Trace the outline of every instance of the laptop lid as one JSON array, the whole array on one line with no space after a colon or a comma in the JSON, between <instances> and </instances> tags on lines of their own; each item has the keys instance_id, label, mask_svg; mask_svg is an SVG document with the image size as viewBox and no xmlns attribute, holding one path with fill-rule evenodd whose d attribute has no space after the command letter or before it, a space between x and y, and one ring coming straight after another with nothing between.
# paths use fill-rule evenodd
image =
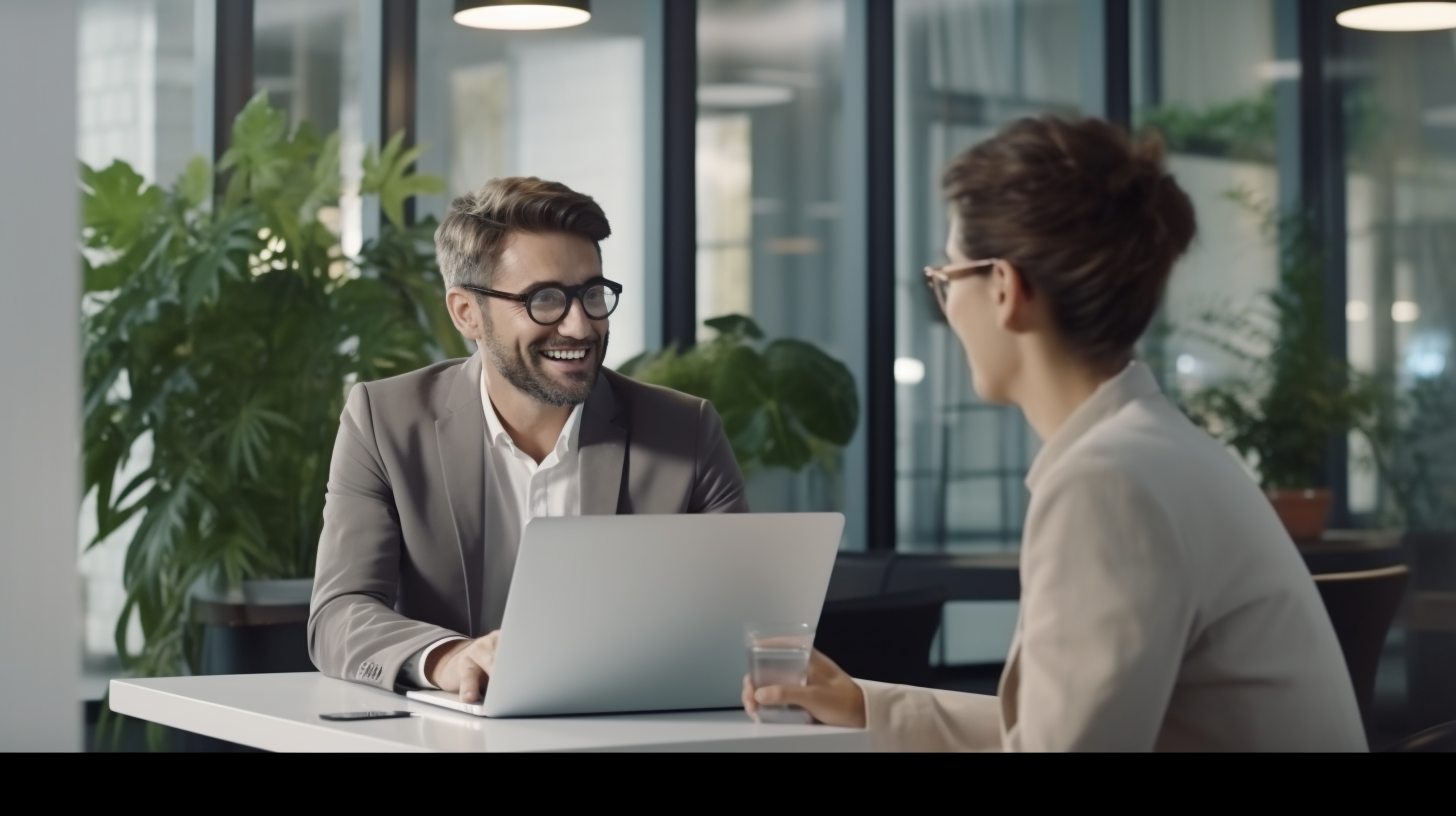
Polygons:
<instances>
[{"instance_id":1,"label":"laptop lid","mask_svg":"<svg viewBox=\"0 0 1456 816\"><path fill-rule=\"evenodd\" d=\"M749 624L802 622L817 625L844 526L844 516L835 514L758 514L536 518L526 525L504 615L501 640L483 706L486 716L498 717L736 708L747 667L743 628Z\"/></svg>"}]
</instances>

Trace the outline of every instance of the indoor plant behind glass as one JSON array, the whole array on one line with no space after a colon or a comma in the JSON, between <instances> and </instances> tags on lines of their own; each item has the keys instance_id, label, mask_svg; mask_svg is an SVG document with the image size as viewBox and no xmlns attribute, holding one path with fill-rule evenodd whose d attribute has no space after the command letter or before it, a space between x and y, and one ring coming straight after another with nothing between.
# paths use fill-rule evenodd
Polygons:
<instances>
[{"instance_id":1,"label":"indoor plant behind glass","mask_svg":"<svg viewBox=\"0 0 1456 816\"><path fill-rule=\"evenodd\" d=\"M466 351L443 309L443 287L430 244L433 223L405 227L400 216L405 198L442 185L408 172L419 151L402 151L400 137L366 160L363 192L378 195L389 220L355 260L342 257L338 238L320 215L339 200L339 137L321 138L307 122L288 133L286 116L258 94L234 123L232 146L218 166L227 175L225 192L213 197L213 169L198 157L171 190L151 186L122 161L100 171L83 166L85 490L96 490L97 544L137 517L124 562L125 606L116 626L116 645L124 668L141 677L197 672L199 645L190 610L193 588L203 584L236 590L247 580L312 576L330 457L348 385L404 372ZM135 450L151 452L142 471L118 485ZM135 619L144 637L139 652L130 650L126 632Z\"/></svg>"},{"instance_id":2,"label":"indoor plant behind glass","mask_svg":"<svg viewBox=\"0 0 1456 816\"><path fill-rule=\"evenodd\" d=\"M1246 375L1233 381L1204 388L1184 396L1185 411L1256 467L1264 489L1295 540L1318 539L1324 531L1332 499L1325 479L1330 442L1365 426L1377 403L1374 384L1328 350L1322 242L1311 216L1301 213L1276 220L1266 207L1242 197L1246 204L1262 208L1270 229L1276 224L1281 245L1279 284L1258 306L1241 313L1214 310L1204 313L1201 325L1187 331L1223 349L1245 364Z\"/></svg>"},{"instance_id":3,"label":"indoor plant behind glass","mask_svg":"<svg viewBox=\"0 0 1456 816\"><path fill-rule=\"evenodd\" d=\"M682 351L674 346L656 354L644 354L621 366L620 372L641 381L667 387L710 400L720 415L740 468L748 475L761 468L782 468L798 472L815 462L828 473L837 473L839 450L852 440L859 420L859 404L855 381L848 368L813 345L795 339L778 339L758 350L754 345L765 338L757 323L739 314L709 320L704 324L718 333L715 338Z\"/></svg>"}]
</instances>

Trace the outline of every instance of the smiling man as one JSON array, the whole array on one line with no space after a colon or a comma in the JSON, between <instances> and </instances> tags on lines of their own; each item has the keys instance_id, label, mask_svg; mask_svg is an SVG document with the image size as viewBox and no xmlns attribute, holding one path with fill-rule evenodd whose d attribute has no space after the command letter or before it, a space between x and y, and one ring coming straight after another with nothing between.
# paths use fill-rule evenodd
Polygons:
<instances>
[{"instance_id":1,"label":"smiling man","mask_svg":"<svg viewBox=\"0 0 1456 816\"><path fill-rule=\"evenodd\" d=\"M383 687L438 687L477 702L492 665L522 529L537 516L746 512L741 476L715 410L703 400L630 380L603 367L612 313L626 292L603 275L600 245L611 233L606 216L593 199L557 183L531 178L494 179L476 194L457 199L436 234L438 257L447 287L447 307L457 329L480 348L470 359L447 361L398 378L356 386L348 397L332 459L309 626L309 654L324 674Z\"/></svg>"}]
</instances>

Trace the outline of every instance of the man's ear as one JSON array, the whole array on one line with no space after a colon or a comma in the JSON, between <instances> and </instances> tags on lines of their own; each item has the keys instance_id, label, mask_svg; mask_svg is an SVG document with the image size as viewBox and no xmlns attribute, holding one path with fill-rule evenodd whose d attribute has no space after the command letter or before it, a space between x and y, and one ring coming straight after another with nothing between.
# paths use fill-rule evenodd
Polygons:
<instances>
[{"instance_id":1,"label":"man's ear","mask_svg":"<svg viewBox=\"0 0 1456 816\"><path fill-rule=\"evenodd\" d=\"M475 297L460 288L452 288L446 293L447 309L456 328L466 339L479 342L483 339L483 316Z\"/></svg>"},{"instance_id":2,"label":"man's ear","mask_svg":"<svg viewBox=\"0 0 1456 816\"><path fill-rule=\"evenodd\" d=\"M999 326L1012 333L1023 333L1033 329L1037 321L1031 288L1018 268L1010 262L1002 260L996 264L991 274L992 291L995 298Z\"/></svg>"}]
</instances>

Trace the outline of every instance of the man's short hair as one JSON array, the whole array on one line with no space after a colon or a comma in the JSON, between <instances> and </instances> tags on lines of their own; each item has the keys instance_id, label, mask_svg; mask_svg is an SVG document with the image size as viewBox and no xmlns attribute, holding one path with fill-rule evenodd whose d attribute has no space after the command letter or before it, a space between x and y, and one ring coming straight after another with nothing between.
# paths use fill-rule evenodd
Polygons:
<instances>
[{"instance_id":1,"label":"man's short hair","mask_svg":"<svg viewBox=\"0 0 1456 816\"><path fill-rule=\"evenodd\" d=\"M541 233L558 232L582 237L592 242L600 253L600 242L610 236L611 228L603 210L591 197L574 191L562 184L533 177L494 178L476 192L455 199L435 235L438 261L447 287L468 285L490 288L507 237L514 232Z\"/></svg>"}]
</instances>

